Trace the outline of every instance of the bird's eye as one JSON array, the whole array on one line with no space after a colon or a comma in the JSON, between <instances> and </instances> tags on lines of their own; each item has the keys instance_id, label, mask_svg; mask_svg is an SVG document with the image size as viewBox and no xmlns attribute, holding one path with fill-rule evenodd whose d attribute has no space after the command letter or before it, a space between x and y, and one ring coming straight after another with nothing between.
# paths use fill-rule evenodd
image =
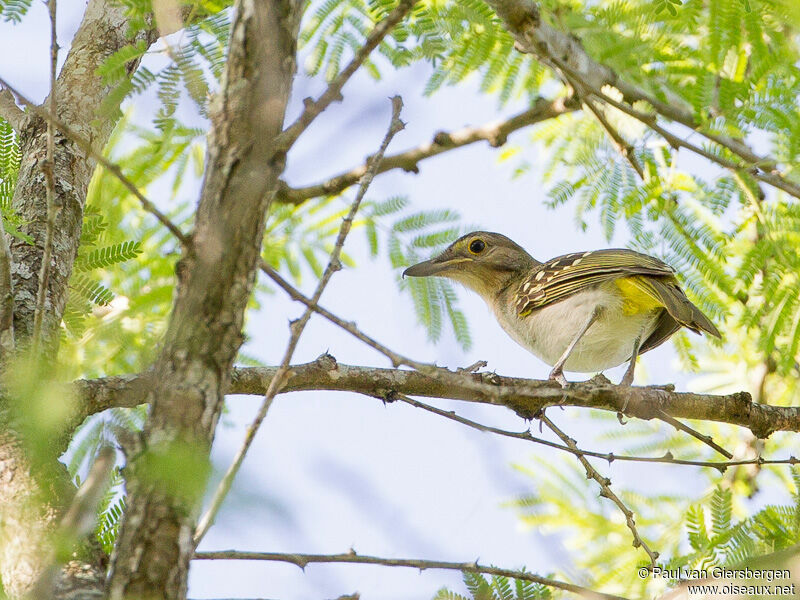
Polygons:
<instances>
[{"instance_id":1,"label":"bird's eye","mask_svg":"<svg viewBox=\"0 0 800 600\"><path fill-rule=\"evenodd\" d=\"M471 242L469 246L469 251L474 254L478 254L482 252L485 248L485 242L480 239L476 239Z\"/></svg>"}]
</instances>

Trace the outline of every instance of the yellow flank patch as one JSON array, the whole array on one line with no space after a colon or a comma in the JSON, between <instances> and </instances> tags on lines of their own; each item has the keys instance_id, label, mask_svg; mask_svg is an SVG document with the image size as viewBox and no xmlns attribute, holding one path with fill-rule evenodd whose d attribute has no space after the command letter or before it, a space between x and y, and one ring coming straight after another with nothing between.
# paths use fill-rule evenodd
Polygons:
<instances>
[{"instance_id":1,"label":"yellow flank patch","mask_svg":"<svg viewBox=\"0 0 800 600\"><path fill-rule=\"evenodd\" d=\"M652 311L657 308L665 306L664 304L643 280L639 277L627 277L614 280L624 298L623 309L624 314L629 315Z\"/></svg>"}]
</instances>

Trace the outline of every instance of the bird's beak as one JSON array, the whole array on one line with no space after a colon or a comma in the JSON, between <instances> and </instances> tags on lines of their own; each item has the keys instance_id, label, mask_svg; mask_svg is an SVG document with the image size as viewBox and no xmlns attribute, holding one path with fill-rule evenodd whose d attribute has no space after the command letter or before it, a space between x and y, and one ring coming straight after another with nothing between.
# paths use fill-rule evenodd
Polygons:
<instances>
[{"instance_id":1,"label":"bird's beak","mask_svg":"<svg viewBox=\"0 0 800 600\"><path fill-rule=\"evenodd\" d=\"M424 277L438 275L447 270L454 265L469 260L460 257L450 258L439 256L426 261L421 262L406 269L403 273L403 277L407 276L418 277Z\"/></svg>"}]
</instances>

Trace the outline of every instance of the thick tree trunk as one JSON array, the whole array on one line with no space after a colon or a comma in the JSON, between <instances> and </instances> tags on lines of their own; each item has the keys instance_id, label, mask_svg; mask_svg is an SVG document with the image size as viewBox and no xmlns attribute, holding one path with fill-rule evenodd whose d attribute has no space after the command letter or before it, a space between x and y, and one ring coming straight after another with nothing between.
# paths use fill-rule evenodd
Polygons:
<instances>
[{"instance_id":1,"label":"thick tree trunk","mask_svg":"<svg viewBox=\"0 0 800 600\"><path fill-rule=\"evenodd\" d=\"M139 33L134 40L126 38L127 22L123 6L103 0L91 0L56 84L57 113L60 119L97 148L102 149L116 124L112 118L98 118L97 110L110 91L95 72L107 57L121 48L142 38L152 43L155 38L152 31ZM47 216L45 178L41 166L45 158L47 126L43 119L33 117L20 133L22 160L12 206L27 224L21 229L34 239L33 245L14 238L11 242L14 297L14 325L17 339L24 346L32 331ZM95 162L72 142L57 131L54 172L56 203L60 208L54 232L52 263L43 321L43 337L51 349L57 344L59 327L67 297L68 283L80 238L84 204ZM127 64L130 74L137 68L139 61L134 60Z\"/></svg>"},{"instance_id":2,"label":"thick tree trunk","mask_svg":"<svg viewBox=\"0 0 800 600\"><path fill-rule=\"evenodd\" d=\"M0 578L7 593L13 598L19 598L29 590L40 574L44 565L47 534L52 531L64 501L49 485L40 485L40 469L33 466L23 444L9 425L11 409L6 398L0 398L0 516ZM103 0L90 0L56 85L57 106L60 119L98 148L104 147L115 124L112 119L98 119L96 110L110 91L95 71L105 58L133 41L126 37L127 25L123 7ZM46 151L46 124L41 118L24 119L20 136L22 161L12 206L27 224L22 230L34 239L33 245L16 239L11 240L14 299L14 325L18 346L26 348L32 331L47 214L45 180L41 167ZM68 284L80 237L85 198L95 164L71 141L57 132L54 173L57 204L60 208L54 232L53 254L42 329L45 349L52 354L57 347L60 325L67 296ZM64 580L58 583L56 595L70 596L84 584L99 589L93 566L68 569ZM55 449L44 470L65 477ZM139 33L138 38L154 41L154 32ZM131 73L139 65L137 60L127 65Z\"/></svg>"},{"instance_id":3,"label":"thick tree trunk","mask_svg":"<svg viewBox=\"0 0 800 600\"><path fill-rule=\"evenodd\" d=\"M281 131L295 67L295 53L300 4L294 0L242 0L237 2L223 87L211 110L213 123L206 177L197 214L192 246L186 250L178 268L179 284L163 351L155 366L155 385L151 394L152 410L144 435L144 447L126 468L129 496L125 519L112 562L109 585L111 599L185 598L189 562L194 550L193 536L205 481L202 475L230 376L230 368L241 344L244 312L251 293L260 254L266 214L284 165L284 154L275 152L275 138ZM186 478L189 467L199 482L193 489L176 489L174 481Z\"/></svg>"}]
</instances>

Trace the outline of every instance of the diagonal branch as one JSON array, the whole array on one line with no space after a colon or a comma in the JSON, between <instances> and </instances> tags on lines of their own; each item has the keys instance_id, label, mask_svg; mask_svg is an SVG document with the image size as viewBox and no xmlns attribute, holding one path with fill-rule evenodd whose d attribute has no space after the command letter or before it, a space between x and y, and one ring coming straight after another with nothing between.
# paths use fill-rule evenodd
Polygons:
<instances>
[{"instance_id":1,"label":"diagonal branch","mask_svg":"<svg viewBox=\"0 0 800 600\"><path fill-rule=\"evenodd\" d=\"M583 78L581 82L591 94L611 106L636 119L664 138L674 148L684 148L708 160L734 172L741 171L746 171L754 178L784 191L793 196L800 199L800 185L785 178L775 169L768 171L761 170L756 162L742 162L726 158L685 140L659 124L656 115L639 111L629 104L616 100L598 88L593 86ZM701 130L696 130L702 135L729 150L741 158L743 154L734 150L735 144L741 144L738 140L724 138L728 143L722 143L720 136L707 135ZM554 56L553 60L565 72L570 72L577 77L582 77L579 73L572 71L568 65ZM734 144L732 147L726 144Z\"/></svg>"},{"instance_id":2,"label":"diagonal branch","mask_svg":"<svg viewBox=\"0 0 800 600\"><path fill-rule=\"evenodd\" d=\"M0 85L12 93L37 116L43 119L49 124L54 125L65 136L95 161L111 173L138 199L145 211L153 215L185 246L189 244L189 237L185 234L141 192L138 188L123 172L119 165L111 161L95 148L93 144L56 116L52 111L41 108L23 95L6 81L0 77Z\"/></svg>"},{"instance_id":3,"label":"diagonal branch","mask_svg":"<svg viewBox=\"0 0 800 600\"><path fill-rule=\"evenodd\" d=\"M385 157L377 173L382 173L396 169L417 173L421 161L461 147L484 141L497 148L505 144L510 134L528 126L572 112L579 108L579 103L571 98L558 98L551 100L539 97L535 100L530 108L504 120L491 122L477 127L468 127L450 132L439 132L434 135L432 141L400 153ZM275 200L282 203L299 204L309 199L326 195L335 195L356 184L366 171L368 163L364 164L332 177L321 183L299 188L291 188L283 181Z\"/></svg>"},{"instance_id":4,"label":"diagonal branch","mask_svg":"<svg viewBox=\"0 0 800 600\"><path fill-rule=\"evenodd\" d=\"M194 536L194 542L196 546L211 526L226 496L229 491L260 426L265 418L274 398L281 390L289 370L289 365L300 338L312 314L312 310L309 306L299 319L291 323L291 335L280 367L268 386L261 406L253 422L249 425L242 443L233 461L216 489L209 508L200 520ZM404 128L404 123L399 119L403 101L398 95L392 98L392 115L388 130L368 170L362 178L359 190L347 214L343 219L336 241L325 270L319 280L311 302L316 305L334 273L341 269L340 255L345 241L351 229L353 220L372 181L388 146L395 135Z\"/></svg>"},{"instance_id":5,"label":"diagonal branch","mask_svg":"<svg viewBox=\"0 0 800 600\"><path fill-rule=\"evenodd\" d=\"M412 8L416 0L400 0L399 4L386 18L376 25L350 62L334 79L318 100L314 101L309 98L304 101L304 110L298 119L283 131L276 142L276 151L287 152L299 137L317 116L323 112L332 102L341 100L341 90L350 78L361 66L371 53Z\"/></svg>"},{"instance_id":6,"label":"diagonal branch","mask_svg":"<svg viewBox=\"0 0 800 600\"><path fill-rule=\"evenodd\" d=\"M98 508L103 497L107 490L109 477L115 464L116 452L109 446L105 446L100 449L85 479L75 494L61 521L60 525L53 535L53 547L48 553L47 559L50 563L42 572L32 591L29 595L30 598L52 598L59 569L72 558L75 546L93 530L98 517Z\"/></svg>"},{"instance_id":7,"label":"diagonal branch","mask_svg":"<svg viewBox=\"0 0 800 600\"><path fill-rule=\"evenodd\" d=\"M447 411L419 401L403 394L394 393L389 397L421 409L480 431L514 439L519 439L577 455L589 456L606 460L609 464L616 461L672 464L679 465L714 468L724 473L726 468L750 464L756 465L771 464L780 464L791 465L800 464L800 459L793 458L783 459L767 459L759 458L742 460L720 461L700 461L677 459L668 451L664 456L652 457L622 455L579 449L540 438L532 435L529 428L525 431L516 432L485 425L466 418L452 411Z\"/></svg>"},{"instance_id":8,"label":"diagonal branch","mask_svg":"<svg viewBox=\"0 0 800 600\"><path fill-rule=\"evenodd\" d=\"M32 344L33 353L37 355L41 340L43 315L45 311L45 304L50 276L55 227L60 207L56 201L54 167L55 129L52 120L47 120L46 147L46 159L42 166L45 178L46 194L46 228L44 245L40 268L33 323ZM48 112L52 115L57 115L57 95L56 78L58 51L56 24L56 0L47 0L50 26L50 92L48 100Z\"/></svg>"},{"instance_id":9,"label":"diagonal branch","mask_svg":"<svg viewBox=\"0 0 800 600\"><path fill-rule=\"evenodd\" d=\"M15 345L14 326L13 320L14 306L13 285L11 274L12 257L6 236L2 213L0 213L0 365L14 352Z\"/></svg>"},{"instance_id":10,"label":"diagonal branch","mask_svg":"<svg viewBox=\"0 0 800 600\"><path fill-rule=\"evenodd\" d=\"M588 460L584 454L579 450L575 441L559 428L542 412L538 417L554 433L573 451L585 470L587 478L595 480L601 488L600 496L611 500L625 516L626 524L633 536L633 546L636 548L640 547L646 552L650 559L652 568L656 566L659 553L650 549L639 533L634 521L634 514L610 488L611 481L599 473Z\"/></svg>"},{"instance_id":11,"label":"diagonal branch","mask_svg":"<svg viewBox=\"0 0 800 600\"><path fill-rule=\"evenodd\" d=\"M685 126L728 150L746 162L742 165L722 159L703 151L700 147L684 142L670 133L671 138L679 139L682 146L726 168L747 169L758 179L791 195L800 198L800 186L780 174L775 159L760 156L740 140L717 133L706 131L703 125L696 120L691 110L681 98L673 94L663 102L642 88L624 81L614 70L590 57L577 37L569 33L558 30L546 22L541 16L539 6L531 0L488 0L515 39L517 49L535 56L542 62L556 71L576 77L598 97L615 106L601 90L606 84L615 88L623 95L625 108L619 108L627 113L635 102L646 101L659 115ZM647 115L641 121L660 133L655 127L655 117ZM672 144L678 140L667 140Z\"/></svg>"},{"instance_id":12,"label":"diagonal branch","mask_svg":"<svg viewBox=\"0 0 800 600\"><path fill-rule=\"evenodd\" d=\"M570 592L590 600L627 600L623 597L600 592L584 587L550 578L542 577L526 571L500 568L481 564L477 562L456 562L402 558L389 558L357 554L353 549L349 553L321 555L314 554L229 551L196 552L193 560L258 560L291 563L303 569L310 563L334 563L367 564L397 567L408 567L420 570L433 569L455 570L464 572L477 573L499 576L525 581Z\"/></svg>"}]
</instances>

